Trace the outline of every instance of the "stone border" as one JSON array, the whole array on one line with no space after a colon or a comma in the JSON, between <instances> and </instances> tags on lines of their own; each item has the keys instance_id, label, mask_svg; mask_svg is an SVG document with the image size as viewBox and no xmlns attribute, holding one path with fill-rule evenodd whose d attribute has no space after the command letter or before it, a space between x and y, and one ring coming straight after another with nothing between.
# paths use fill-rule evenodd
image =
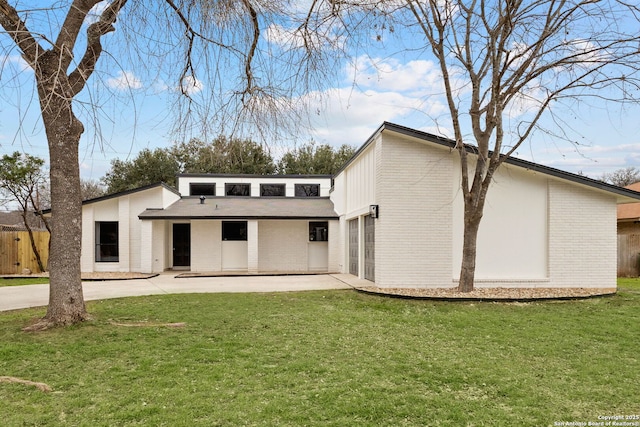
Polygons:
<instances>
[{"instance_id":1,"label":"stone border","mask_svg":"<svg viewBox=\"0 0 640 427\"><path fill-rule=\"evenodd\" d=\"M454 288L380 288L372 286L368 287L354 287L356 291L366 294L392 298L439 301L480 302L527 302L561 300L572 300L605 297L610 297L616 295L618 289L610 288L478 288L468 293L460 293Z\"/></svg>"}]
</instances>

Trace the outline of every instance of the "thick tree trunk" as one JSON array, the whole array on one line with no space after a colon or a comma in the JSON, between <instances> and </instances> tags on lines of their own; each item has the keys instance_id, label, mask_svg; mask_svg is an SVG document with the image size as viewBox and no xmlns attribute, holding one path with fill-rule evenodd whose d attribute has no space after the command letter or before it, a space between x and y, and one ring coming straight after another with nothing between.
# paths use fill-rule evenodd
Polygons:
<instances>
[{"instance_id":1,"label":"thick tree trunk","mask_svg":"<svg viewBox=\"0 0 640 427\"><path fill-rule=\"evenodd\" d=\"M82 221L80 181L78 155L79 141L84 129L82 124L75 116L72 109L72 96L66 97L65 77L52 75L49 77L45 74L38 84L42 115L48 140L50 160L51 210L53 220L51 230L49 267L50 271L50 282L49 303L46 315L42 322L31 329L78 323L88 319L83 294L80 271ZM48 85L55 85L54 90Z\"/></svg>"}]
</instances>

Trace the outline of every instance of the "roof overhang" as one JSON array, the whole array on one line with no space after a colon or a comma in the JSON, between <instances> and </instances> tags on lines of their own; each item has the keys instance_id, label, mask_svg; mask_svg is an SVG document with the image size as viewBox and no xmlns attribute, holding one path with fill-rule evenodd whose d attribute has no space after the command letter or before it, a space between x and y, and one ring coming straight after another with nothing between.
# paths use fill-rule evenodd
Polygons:
<instances>
[{"instance_id":1,"label":"roof overhang","mask_svg":"<svg viewBox=\"0 0 640 427\"><path fill-rule=\"evenodd\" d=\"M513 157L509 157L504 160L505 164L512 165L526 170L543 174L553 178L570 182L574 184L615 196L617 204L622 204L638 202L640 199L640 193L627 188L620 187L584 176L575 174L532 162ZM388 122L384 122L356 152L352 158L336 173L336 175L342 172L351 163L371 144L384 132L391 132L419 140L421 142L426 142L444 147L450 150L454 150L456 145L454 140L392 123ZM476 154L476 147L469 145L465 145L467 153Z\"/></svg>"},{"instance_id":2,"label":"roof overhang","mask_svg":"<svg viewBox=\"0 0 640 427\"><path fill-rule=\"evenodd\" d=\"M147 209L138 216L140 220L236 220L261 219L293 220L310 219L335 220L339 218L330 199L325 197L320 198L266 197L213 197L202 200L197 197L184 197L164 209Z\"/></svg>"}]
</instances>

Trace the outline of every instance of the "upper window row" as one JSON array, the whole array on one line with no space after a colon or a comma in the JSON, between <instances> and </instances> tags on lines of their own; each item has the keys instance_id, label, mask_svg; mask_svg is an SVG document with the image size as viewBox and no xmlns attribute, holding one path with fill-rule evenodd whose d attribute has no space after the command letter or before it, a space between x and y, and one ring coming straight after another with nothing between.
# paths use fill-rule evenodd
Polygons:
<instances>
[{"instance_id":1,"label":"upper window row","mask_svg":"<svg viewBox=\"0 0 640 427\"><path fill-rule=\"evenodd\" d=\"M215 196L216 192L215 183L189 183L189 196ZM286 193L286 189L285 184L260 184L260 197L285 197ZM295 184L294 189L294 193L295 197L320 197L320 184ZM247 183L225 183L225 196L251 196L251 186Z\"/></svg>"}]
</instances>

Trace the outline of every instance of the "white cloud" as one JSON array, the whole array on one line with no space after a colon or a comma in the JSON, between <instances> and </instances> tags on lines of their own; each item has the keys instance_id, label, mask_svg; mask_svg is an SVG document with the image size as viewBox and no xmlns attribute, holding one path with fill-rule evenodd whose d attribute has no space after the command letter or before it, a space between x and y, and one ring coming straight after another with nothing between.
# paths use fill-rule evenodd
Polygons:
<instances>
[{"instance_id":1,"label":"white cloud","mask_svg":"<svg viewBox=\"0 0 640 427\"><path fill-rule=\"evenodd\" d=\"M198 93L203 90L204 86L202 82L196 78L192 76L185 76L181 82L181 86L179 90L188 95L193 95Z\"/></svg>"},{"instance_id":2,"label":"white cloud","mask_svg":"<svg viewBox=\"0 0 640 427\"><path fill-rule=\"evenodd\" d=\"M321 112L312 119L313 130L312 137L319 142L334 145L348 144L357 145L363 142L366 137L385 121L398 122L403 122L419 111L419 117L440 115L444 110L444 105L439 102L426 103L422 98L407 96L399 92L366 90L360 91L354 88L337 88L315 95L321 99L311 103L311 110Z\"/></svg>"},{"instance_id":3,"label":"white cloud","mask_svg":"<svg viewBox=\"0 0 640 427\"><path fill-rule=\"evenodd\" d=\"M640 163L640 143L616 145L575 145L565 141L554 144L546 144L541 141L532 141L530 151L525 147L514 156L552 167L575 173L581 172L593 178L598 178L604 173L630 166L638 167Z\"/></svg>"},{"instance_id":4,"label":"white cloud","mask_svg":"<svg viewBox=\"0 0 640 427\"><path fill-rule=\"evenodd\" d=\"M92 7L87 14L85 20L86 25L90 25L98 21L101 15L104 11L112 2L106 1L102 1Z\"/></svg>"},{"instance_id":5,"label":"white cloud","mask_svg":"<svg viewBox=\"0 0 640 427\"><path fill-rule=\"evenodd\" d=\"M347 74L352 77L354 82L361 87L400 92L408 92L418 95L439 93L443 92L441 72L433 61L413 60L406 63L402 63L393 59L380 59L361 56L354 63L349 65L347 69Z\"/></svg>"},{"instance_id":6,"label":"white cloud","mask_svg":"<svg viewBox=\"0 0 640 427\"><path fill-rule=\"evenodd\" d=\"M119 71L117 77L107 79L107 86L113 89L120 90L140 89L143 86L141 81L130 71Z\"/></svg>"},{"instance_id":7,"label":"white cloud","mask_svg":"<svg viewBox=\"0 0 640 427\"><path fill-rule=\"evenodd\" d=\"M17 71L21 72L31 70L31 68L27 62L19 55L0 55L0 66L7 64L16 67Z\"/></svg>"}]
</instances>

